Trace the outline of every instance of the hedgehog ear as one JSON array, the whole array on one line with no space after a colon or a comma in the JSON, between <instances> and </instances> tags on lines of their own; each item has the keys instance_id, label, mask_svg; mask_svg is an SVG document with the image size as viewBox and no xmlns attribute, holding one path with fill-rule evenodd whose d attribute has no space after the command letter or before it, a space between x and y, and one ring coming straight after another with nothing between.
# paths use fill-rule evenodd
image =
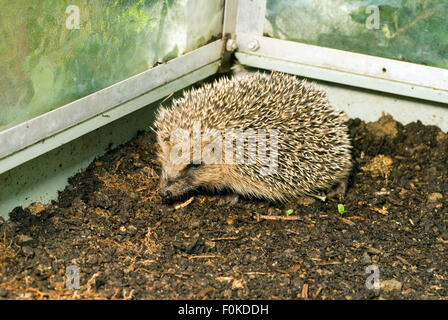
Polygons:
<instances>
[{"instance_id":1,"label":"hedgehog ear","mask_svg":"<svg viewBox=\"0 0 448 320\"><path fill-rule=\"evenodd\" d=\"M168 152L170 148L170 140L166 141L166 139L161 139L157 144L159 149L163 154Z\"/></svg>"}]
</instances>

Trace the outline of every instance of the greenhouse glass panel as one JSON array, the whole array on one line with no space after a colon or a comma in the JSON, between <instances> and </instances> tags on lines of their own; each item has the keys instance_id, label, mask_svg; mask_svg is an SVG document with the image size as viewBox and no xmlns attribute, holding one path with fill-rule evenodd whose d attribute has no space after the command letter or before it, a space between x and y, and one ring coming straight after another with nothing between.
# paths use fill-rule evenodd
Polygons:
<instances>
[{"instance_id":1,"label":"greenhouse glass panel","mask_svg":"<svg viewBox=\"0 0 448 320\"><path fill-rule=\"evenodd\" d=\"M448 8L447 0L306 0L268 0L265 26L264 31L265 35L270 37L365 54L443 68L448 68Z\"/></svg>"},{"instance_id":2,"label":"greenhouse glass panel","mask_svg":"<svg viewBox=\"0 0 448 320\"><path fill-rule=\"evenodd\" d=\"M66 104L149 69L159 63L165 62L195 49L210 42L219 36L222 28L223 0L114 0L100 1L78 0L15 0L0 2L0 130L7 128Z\"/></svg>"}]
</instances>

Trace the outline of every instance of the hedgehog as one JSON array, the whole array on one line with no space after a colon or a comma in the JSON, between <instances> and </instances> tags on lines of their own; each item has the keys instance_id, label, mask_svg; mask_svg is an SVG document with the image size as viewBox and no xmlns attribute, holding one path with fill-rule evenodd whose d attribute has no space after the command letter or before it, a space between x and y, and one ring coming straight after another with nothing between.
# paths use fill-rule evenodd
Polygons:
<instances>
[{"instance_id":1,"label":"hedgehog","mask_svg":"<svg viewBox=\"0 0 448 320\"><path fill-rule=\"evenodd\" d=\"M257 198L275 202L287 202L303 196L329 191L343 196L351 168L351 147L345 114L331 106L325 92L305 80L299 80L296 76L275 72L269 74L257 72L236 77L223 77L194 89L184 91L183 96L173 100L170 107L160 106L153 127L157 137L157 155L161 170L160 179L160 196L165 200L178 199L194 190L210 190L218 193L227 190L237 197Z\"/></svg>"}]
</instances>

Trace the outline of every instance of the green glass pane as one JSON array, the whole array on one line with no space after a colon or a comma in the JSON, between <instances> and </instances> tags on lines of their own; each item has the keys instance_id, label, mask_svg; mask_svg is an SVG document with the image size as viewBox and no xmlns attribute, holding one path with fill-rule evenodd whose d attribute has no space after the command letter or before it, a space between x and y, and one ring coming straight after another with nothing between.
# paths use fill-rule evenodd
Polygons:
<instances>
[{"instance_id":1,"label":"green glass pane","mask_svg":"<svg viewBox=\"0 0 448 320\"><path fill-rule=\"evenodd\" d=\"M309 44L410 62L444 68L448 68L448 2L443 0L295 0L268 0L266 20L264 32L267 36Z\"/></svg>"},{"instance_id":2,"label":"green glass pane","mask_svg":"<svg viewBox=\"0 0 448 320\"><path fill-rule=\"evenodd\" d=\"M66 104L151 68L158 63L162 63L199 47L214 39L220 34L222 27L223 0L106 0L102 1L82 0L15 0L11 1L0 1L0 130L4 129Z\"/></svg>"}]
</instances>

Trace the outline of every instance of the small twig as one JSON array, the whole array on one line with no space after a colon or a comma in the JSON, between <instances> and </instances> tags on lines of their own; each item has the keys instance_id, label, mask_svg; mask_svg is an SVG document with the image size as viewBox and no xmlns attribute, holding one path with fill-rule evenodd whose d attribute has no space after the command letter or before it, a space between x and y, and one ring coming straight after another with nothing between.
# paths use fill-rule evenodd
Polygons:
<instances>
[{"instance_id":1,"label":"small twig","mask_svg":"<svg viewBox=\"0 0 448 320\"><path fill-rule=\"evenodd\" d=\"M296 216L270 216L257 214L256 217L257 222L259 222L262 220L280 220L291 221L304 220L300 217Z\"/></svg>"},{"instance_id":2,"label":"small twig","mask_svg":"<svg viewBox=\"0 0 448 320\"><path fill-rule=\"evenodd\" d=\"M191 259L195 259L210 258L217 258L220 256L216 255L196 255L194 256L190 256L187 258Z\"/></svg>"},{"instance_id":3,"label":"small twig","mask_svg":"<svg viewBox=\"0 0 448 320\"><path fill-rule=\"evenodd\" d=\"M116 163L114 170L114 172L116 172L121 164L123 160L122 159L121 157Z\"/></svg>"},{"instance_id":4,"label":"small twig","mask_svg":"<svg viewBox=\"0 0 448 320\"><path fill-rule=\"evenodd\" d=\"M368 220L364 217L358 216L350 216L352 217L348 217L345 219L354 220Z\"/></svg>"},{"instance_id":5,"label":"small twig","mask_svg":"<svg viewBox=\"0 0 448 320\"><path fill-rule=\"evenodd\" d=\"M303 299L307 299L308 297L308 284L305 283L302 288L301 295L301 296Z\"/></svg>"},{"instance_id":6,"label":"small twig","mask_svg":"<svg viewBox=\"0 0 448 320\"><path fill-rule=\"evenodd\" d=\"M294 231L290 229L285 229L286 232L292 233L298 235L300 235L300 233L296 231Z\"/></svg>"},{"instance_id":7,"label":"small twig","mask_svg":"<svg viewBox=\"0 0 448 320\"><path fill-rule=\"evenodd\" d=\"M339 218L341 221L351 226L353 226L356 224L350 220L346 219L348 218L341 218L343 217Z\"/></svg>"},{"instance_id":8,"label":"small twig","mask_svg":"<svg viewBox=\"0 0 448 320\"><path fill-rule=\"evenodd\" d=\"M315 298L319 295L322 290L321 286L320 289L319 287L315 294L313 294L313 298Z\"/></svg>"},{"instance_id":9,"label":"small twig","mask_svg":"<svg viewBox=\"0 0 448 320\"><path fill-rule=\"evenodd\" d=\"M164 103L166 101L174 95L174 92L170 94L162 100L160 104Z\"/></svg>"},{"instance_id":10,"label":"small twig","mask_svg":"<svg viewBox=\"0 0 448 320\"><path fill-rule=\"evenodd\" d=\"M291 274L289 272L284 270L271 268L271 270L282 274L289 275Z\"/></svg>"},{"instance_id":11,"label":"small twig","mask_svg":"<svg viewBox=\"0 0 448 320\"><path fill-rule=\"evenodd\" d=\"M174 209L177 210L181 208L183 208L189 205L194 199L194 197L189 198L187 201L186 201L182 203L178 204L174 206Z\"/></svg>"},{"instance_id":12,"label":"small twig","mask_svg":"<svg viewBox=\"0 0 448 320\"><path fill-rule=\"evenodd\" d=\"M411 265L407 260L397 255L396 258L401 262L406 265Z\"/></svg>"},{"instance_id":13,"label":"small twig","mask_svg":"<svg viewBox=\"0 0 448 320\"><path fill-rule=\"evenodd\" d=\"M342 263L338 261L329 261L331 262L325 262L315 264L318 266L335 265L339 265Z\"/></svg>"},{"instance_id":14,"label":"small twig","mask_svg":"<svg viewBox=\"0 0 448 320\"><path fill-rule=\"evenodd\" d=\"M249 275L272 275L272 273L258 272L247 272L244 274Z\"/></svg>"},{"instance_id":15,"label":"small twig","mask_svg":"<svg viewBox=\"0 0 448 320\"><path fill-rule=\"evenodd\" d=\"M393 35L389 35L388 37L389 39L393 39L401 34L406 32L407 31L412 27L421 21L425 20L429 18L440 11L440 9L445 5L443 4L437 7L432 9L427 12L424 12L413 21L407 25L403 27L398 29Z\"/></svg>"},{"instance_id":16,"label":"small twig","mask_svg":"<svg viewBox=\"0 0 448 320\"><path fill-rule=\"evenodd\" d=\"M370 208L370 209L383 215L388 215L388 211L384 209L376 208Z\"/></svg>"},{"instance_id":17,"label":"small twig","mask_svg":"<svg viewBox=\"0 0 448 320\"><path fill-rule=\"evenodd\" d=\"M217 238L213 238L209 239L211 241L221 241L236 240L241 239L238 237L221 237Z\"/></svg>"},{"instance_id":18,"label":"small twig","mask_svg":"<svg viewBox=\"0 0 448 320\"><path fill-rule=\"evenodd\" d=\"M224 282L229 282L234 280L234 278L230 276L219 276L215 278L218 281L222 282L226 281Z\"/></svg>"}]
</instances>

